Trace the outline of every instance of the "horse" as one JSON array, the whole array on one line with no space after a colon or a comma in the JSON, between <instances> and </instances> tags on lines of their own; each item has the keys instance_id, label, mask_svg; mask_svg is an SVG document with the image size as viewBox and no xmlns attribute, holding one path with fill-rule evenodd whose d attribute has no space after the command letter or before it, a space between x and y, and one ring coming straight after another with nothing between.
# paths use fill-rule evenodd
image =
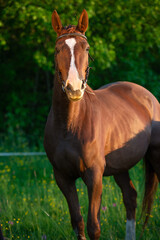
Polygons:
<instances>
[{"instance_id":1,"label":"horse","mask_svg":"<svg viewBox=\"0 0 160 240\"><path fill-rule=\"evenodd\" d=\"M56 182L66 199L68 204L72 226L79 240L86 239L84 231L84 221L80 211L80 207L75 184L76 179L81 177L87 187L89 201L87 225L87 232L91 240L98 240L100 237L100 210L102 194L102 180L103 176L113 176L115 181L122 191L123 200L126 210L126 232L125 239L130 240L136 240L136 204L137 193L129 175L129 169L136 165L142 159L144 159L145 169L145 189L143 203L143 211L146 215L144 225L148 220L158 183L160 180L160 105L158 101L147 89L134 83L128 82L121 82L111 83L96 90L92 90L87 83L89 72L89 46L85 33L88 27L88 14L84 8L79 18L77 26L71 25L63 27L59 15L55 9L52 14L52 26L57 34L55 49L55 73L52 104L48 117L45 129L44 140L44 147L48 158L52 165Z\"/></svg>"}]
</instances>

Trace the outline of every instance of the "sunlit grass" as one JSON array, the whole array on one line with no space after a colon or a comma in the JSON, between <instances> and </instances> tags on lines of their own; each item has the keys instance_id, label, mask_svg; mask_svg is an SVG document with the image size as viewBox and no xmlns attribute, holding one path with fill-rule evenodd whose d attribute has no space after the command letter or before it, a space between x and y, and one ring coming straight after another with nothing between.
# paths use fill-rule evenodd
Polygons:
<instances>
[{"instance_id":1,"label":"sunlit grass","mask_svg":"<svg viewBox=\"0 0 160 240\"><path fill-rule=\"evenodd\" d=\"M71 227L69 213L66 201L57 186L54 178L52 168L47 158L45 157L10 157L6 158L0 158L0 223L5 237L9 239L20 239L24 240L28 239L37 240L45 239L49 240L69 240L76 239L75 235ZM101 212L101 239L124 239L125 231L125 209L123 204L122 195L112 176L103 179L103 194ZM152 239L159 239L160 225L160 206L159 189L158 189L155 200L149 223L142 238L147 240ZM134 184L138 192L137 227L137 236L140 236L143 222L140 219L141 208L143 188L143 172L141 163L132 169L130 174ZM86 224L87 218L88 201L86 185L79 178L76 183L78 195L80 200L81 211Z\"/></svg>"}]
</instances>

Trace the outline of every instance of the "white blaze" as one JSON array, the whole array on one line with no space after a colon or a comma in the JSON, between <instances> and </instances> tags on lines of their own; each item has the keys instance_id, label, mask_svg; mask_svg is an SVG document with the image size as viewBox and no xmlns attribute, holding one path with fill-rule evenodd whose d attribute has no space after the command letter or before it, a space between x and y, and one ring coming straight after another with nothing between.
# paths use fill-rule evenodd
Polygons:
<instances>
[{"instance_id":1,"label":"white blaze","mask_svg":"<svg viewBox=\"0 0 160 240\"><path fill-rule=\"evenodd\" d=\"M66 82L71 84L73 88L73 90L77 90L79 89L80 91L82 83L82 82L79 78L79 76L75 63L74 49L76 42L75 38L69 38L71 39L66 39L65 42L68 46L70 48L71 56L70 66L68 74L68 77Z\"/></svg>"}]
</instances>

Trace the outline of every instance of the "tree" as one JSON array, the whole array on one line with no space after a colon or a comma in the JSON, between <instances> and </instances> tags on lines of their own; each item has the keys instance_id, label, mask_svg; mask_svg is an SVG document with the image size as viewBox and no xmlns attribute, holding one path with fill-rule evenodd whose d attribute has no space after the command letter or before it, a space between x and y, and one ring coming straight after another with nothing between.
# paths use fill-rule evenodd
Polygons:
<instances>
[{"instance_id":1,"label":"tree","mask_svg":"<svg viewBox=\"0 0 160 240\"><path fill-rule=\"evenodd\" d=\"M56 36L51 26L51 13L56 8L64 25L72 24L76 24L79 16L84 7L87 11L89 15L89 28L86 34L91 47L90 54L96 60L91 64L95 70L90 72L89 81L89 85L95 89L106 83L117 81L132 81L144 86L148 89L160 100L160 70L159 66L160 58L160 4L159 0L146 1L146 0L113 1L109 0L90 0L85 3L81 0L71 0L66 4L65 0L59 1L43 0L34 2L30 0L2 0L0 8L1 13L0 28L0 53L1 57L0 72L1 76L0 78L1 90L0 99L1 105L0 120L2 124L0 126L0 134L6 139L6 135L17 146L19 142L28 142L32 145L42 143L43 131L51 100L54 71L54 48Z\"/></svg>"}]
</instances>

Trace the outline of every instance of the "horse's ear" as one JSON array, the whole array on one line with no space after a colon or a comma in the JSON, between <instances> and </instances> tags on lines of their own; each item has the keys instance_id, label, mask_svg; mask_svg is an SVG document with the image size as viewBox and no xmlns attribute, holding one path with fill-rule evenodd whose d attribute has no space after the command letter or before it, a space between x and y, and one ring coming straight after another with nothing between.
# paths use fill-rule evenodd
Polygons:
<instances>
[{"instance_id":1,"label":"horse's ear","mask_svg":"<svg viewBox=\"0 0 160 240\"><path fill-rule=\"evenodd\" d=\"M59 36L61 32L63 26L62 26L60 18L56 10L54 10L52 14L52 26L55 31Z\"/></svg>"},{"instance_id":2,"label":"horse's ear","mask_svg":"<svg viewBox=\"0 0 160 240\"><path fill-rule=\"evenodd\" d=\"M78 21L77 29L84 34L86 31L88 27L88 15L86 10L84 9L82 12Z\"/></svg>"}]
</instances>

